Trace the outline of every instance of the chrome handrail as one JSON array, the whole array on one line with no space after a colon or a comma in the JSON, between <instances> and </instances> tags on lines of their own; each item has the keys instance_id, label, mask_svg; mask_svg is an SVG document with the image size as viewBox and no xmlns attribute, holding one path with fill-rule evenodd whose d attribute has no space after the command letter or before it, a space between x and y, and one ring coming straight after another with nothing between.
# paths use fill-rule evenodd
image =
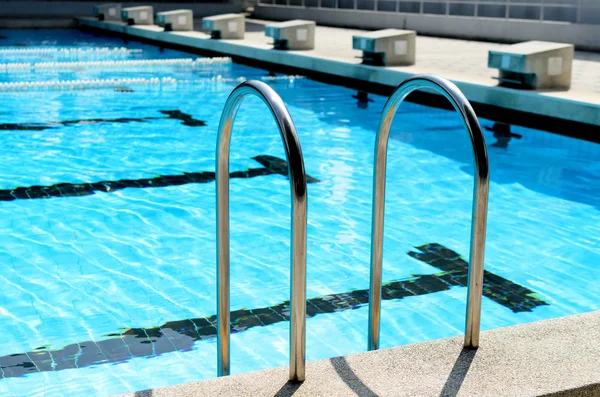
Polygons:
<instances>
[{"instance_id":1,"label":"chrome handrail","mask_svg":"<svg viewBox=\"0 0 600 397\"><path fill-rule=\"evenodd\" d=\"M475 113L469 102L456 85L445 79L434 75L423 74L410 77L398 86L386 103L379 122L375 147L373 207L371 266L369 305L369 317L368 350L379 349L381 302L385 191L387 148L390 128L397 108L410 93L423 87L436 91L446 97L461 115L465 126L470 135L476 167L475 174L470 257L468 273L468 293L464 347L477 348L479 341L485 243L489 184L489 166L485 141Z\"/></svg>"},{"instance_id":2,"label":"chrome handrail","mask_svg":"<svg viewBox=\"0 0 600 397\"><path fill-rule=\"evenodd\" d=\"M237 86L228 97L220 120L216 152L217 210L217 327L218 361L218 376L230 375L230 278L229 215L229 154L231 134L235 117L245 95L253 94L260 98L267 106L276 120L283 141L288 163L288 173L291 191L291 262L290 321L290 360L289 379L293 381L303 381L305 377L306 301L306 239L307 217L307 184L302 151L293 121L284 103L277 93L266 84L258 81L246 81Z\"/></svg>"}]
</instances>

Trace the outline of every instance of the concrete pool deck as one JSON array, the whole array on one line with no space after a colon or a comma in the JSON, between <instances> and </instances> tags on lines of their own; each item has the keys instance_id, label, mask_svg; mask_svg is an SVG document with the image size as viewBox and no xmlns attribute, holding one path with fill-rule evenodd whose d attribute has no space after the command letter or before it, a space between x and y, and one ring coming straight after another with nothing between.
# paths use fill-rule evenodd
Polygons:
<instances>
[{"instance_id":1,"label":"concrete pool deck","mask_svg":"<svg viewBox=\"0 0 600 397\"><path fill-rule=\"evenodd\" d=\"M362 52L352 49L352 35L365 31L317 26L315 49L306 51L280 51L272 49L271 38L264 36L263 27L268 21L247 19L247 31L244 40L211 40L208 34L199 31L187 32L164 32L162 28L154 25L146 26L129 26L121 22L104 22L88 17L79 17L78 22L79 26L89 27L156 42L227 55L268 64L278 65L306 72L309 77L312 72L389 87L395 87L409 76L420 73L438 74L455 82L471 102L535 115L581 123L587 126L596 137L600 133L600 101L600 53L576 52L573 68L572 87L568 90L522 90L500 87L493 77L497 76L497 70L487 68L487 55L489 50L501 48L503 44L417 36L417 61L415 65L402 67L379 67L362 65L357 57ZM198 30L200 25L197 19L196 24Z\"/></svg>"},{"instance_id":2,"label":"concrete pool deck","mask_svg":"<svg viewBox=\"0 0 600 397\"><path fill-rule=\"evenodd\" d=\"M431 397L454 396L501 397L506 396L587 397L600 396L600 311L485 331L481 335L480 348L476 350L462 350L462 337L456 337L311 362L307 364L306 382L299 384L287 384L288 368L283 367L127 394L121 397L270 396L368 396L408 396Z\"/></svg>"}]
</instances>

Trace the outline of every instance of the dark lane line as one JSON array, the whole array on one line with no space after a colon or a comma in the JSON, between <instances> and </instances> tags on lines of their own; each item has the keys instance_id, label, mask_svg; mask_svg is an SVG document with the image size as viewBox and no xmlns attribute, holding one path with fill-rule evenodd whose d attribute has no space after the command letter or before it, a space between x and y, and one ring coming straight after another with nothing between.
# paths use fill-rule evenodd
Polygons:
<instances>
[{"instance_id":1,"label":"dark lane line","mask_svg":"<svg viewBox=\"0 0 600 397\"><path fill-rule=\"evenodd\" d=\"M102 181L91 183L82 183L78 184L68 183L63 183L47 186L34 186L0 190L0 201L11 201L19 199L44 199L54 197L79 197L92 195L98 192L109 193L128 188L155 188L171 186L176 186L194 183L208 183L215 180L215 173L208 171L201 172L185 173L178 175L165 175L152 178L132 179L123 179L115 181ZM286 161L273 156L265 155L260 155L252 158L265 167L263 168L253 168L242 171L230 172L230 178L248 178L276 174L288 177L288 167ZM308 183L317 183L319 179L307 176Z\"/></svg>"},{"instance_id":2,"label":"dark lane line","mask_svg":"<svg viewBox=\"0 0 600 397\"><path fill-rule=\"evenodd\" d=\"M535 296L535 292L531 290L486 270L484 270L484 276L483 295L493 301L510 309L515 313L524 312L530 312L535 308L549 304ZM409 251L407 254L412 257L427 263L445 272L453 272L458 271L462 272L460 277L460 287L467 287L467 276L468 264L458 253L437 243L432 243L416 247L420 252Z\"/></svg>"},{"instance_id":3,"label":"dark lane line","mask_svg":"<svg viewBox=\"0 0 600 397\"><path fill-rule=\"evenodd\" d=\"M130 328L120 332L106 335L107 339L96 341L86 341L69 345L57 350L49 350L47 346L43 346L26 353L21 353L0 357L0 367L4 378L25 376L33 373L86 367L110 363L114 364L126 362L135 358L149 358L176 351L191 351L195 341L212 340L216 338L216 315L207 317L167 322L159 326L148 328ZM443 271L435 274L419 275L409 279L390 282L383 285L382 296L383 300L395 300L449 290L453 287L467 287L467 262L457 253L439 244L428 244L417 247L419 252L407 252L410 256L425 262ZM484 295L514 312L530 312L537 307L548 304L534 296L534 292L490 272L484 272ZM236 333L289 320L289 300L273 306L255 309L243 309L231 311L231 332ZM307 317L347 310L357 309L368 304L368 290L356 290L348 292L307 299Z\"/></svg>"},{"instance_id":4,"label":"dark lane line","mask_svg":"<svg viewBox=\"0 0 600 397\"><path fill-rule=\"evenodd\" d=\"M144 122L161 119L174 119L182 121L182 124L191 127L200 127L208 125L202 120L195 119L190 115L177 110L160 110L159 112L165 115L165 117L153 117L131 118L113 118L89 119L69 120L53 122L39 123L0 123L0 130L13 131L40 131L64 126L97 124L102 123L117 123Z\"/></svg>"}]
</instances>

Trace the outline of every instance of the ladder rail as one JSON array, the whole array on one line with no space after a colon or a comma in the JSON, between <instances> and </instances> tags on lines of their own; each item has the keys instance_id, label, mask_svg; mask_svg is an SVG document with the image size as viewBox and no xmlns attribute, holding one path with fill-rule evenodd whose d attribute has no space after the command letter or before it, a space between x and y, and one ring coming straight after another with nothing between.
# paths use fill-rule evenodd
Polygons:
<instances>
[{"instance_id":1,"label":"ladder rail","mask_svg":"<svg viewBox=\"0 0 600 397\"><path fill-rule=\"evenodd\" d=\"M465 327L464 347L477 348L479 343L481 308L483 284L483 273L489 187L489 167L487 151L482 131L472 106L456 85L441 77L428 74L411 76L397 87L384 106L377 131L375 147L372 227L368 342L368 350L379 349L381 306L382 271L387 148L390 128L397 109L407 96L415 90L426 88L441 94L448 99L462 118L471 140L475 164L475 177L473 198L470 258L468 270L468 292Z\"/></svg>"},{"instance_id":2,"label":"ladder rail","mask_svg":"<svg viewBox=\"0 0 600 397\"><path fill-rule=\"evenodd\" d=\"M230 375L230 277L229 194L229 155L231 135L235 118L243 99L248 95L257 96L266 104L277 123L286 154L291 194L291 267L290 308L290 357L289 380L294 381L303 381L305 377L306 342L306 240L307 218L307 183L303 157L301 147L293 121L283 101L275 91L265 83L250 80L242 83L235 88L227 99L220 121L216 149L216 174L217 188L216 192L217 214L217 332L218 358L218 376Z\"/></svg>"}]
</instances>

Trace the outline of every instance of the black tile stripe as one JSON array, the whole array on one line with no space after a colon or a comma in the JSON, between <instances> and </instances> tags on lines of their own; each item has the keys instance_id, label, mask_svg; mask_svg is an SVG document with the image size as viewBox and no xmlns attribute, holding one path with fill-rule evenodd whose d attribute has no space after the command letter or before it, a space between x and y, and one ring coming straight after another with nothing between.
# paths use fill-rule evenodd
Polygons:
<instances>
[{"instance_id":1,"label":"black tile stripe","mask_svg":"<svg viewBox=\"0 0 600 397\"><path fill-rule=\"evenodd\" d=\"M174 119L182 121L182 124L191 127L200 127L208 125L202 120L195 119L190 115L177 110L160 110L159 112L165 115L165 117L119 118L109 118L87 119L69 120L41 123L0 123L0 130L27 131L40 131L65 126L94 124L105 123L124 123L137 122L141 123L153 120L162 119Z\"/></svg>"},{"instance_id":2,"label":"black tile stripe","mask_svg":"<svg viewBox=\"0 0 600 397\"><path fill-rule=\"evenodd\" d=\"M488 298L510 309L514 312L531 312L535 307L549 305L535 296L535 292L502 277L488 271L484 269L484 278L483 295ZM457 271L461 272L461 276L456 280L461 287L467 287L467 275L468 263L457 253L447 248L440 244L433 243L415 247L421 252L408 252L408 255L425 262L445 272L453 272Z\"/></svg>"},{"instance_id":3,"label":"black tile stripe","mask_svg":"<svg viewBox=\"0 0 600 397\"><path fill-rule=\"evenodd\" d=\"M195 341L202 340L212 340L216 338L216 316L167 322L159 326L150 328L130 328L117 333L106 335L107 339L77 343L52 351L46 345L29 352L0 357L0 367L5 378L22 376L42 371L54 371L92 366L109 363L122 363L134 358L143 357L148 358L175 351L190 351ZM398 299L444 291L456 286L465 287L467 283L467 263L455 252L439 244L428 244L418 247L420 252L408 252L410 256L426 262L443 271L437 274L421 275L405 280L394 281L383 285L382 296L384 300ZM534 296L532 291L492 273L484 272L484 295L515 312L530 311L539 306L548 304ZM265 326L289 320L289 300L273 306L255 309L244 309L231 311L231 333L242 332L254 327ZM347 310L352 310L368 304L368 290L357 290L348 292L307 299L307 317Z\"/></svg>"},{"instance_id":4,"label":"black tile stripe","mask_svg":"<svg viewBox=\"0 0 600 397\"><path fill-rule=\"evenodd\" d=\"M0 201L7 201L31 199L41 199L55 197L79 197L92 195L97 192L110 193L127 188L154 188L183 185L193 183L208 183L215 180L215 173L208 171L203 172L185 173L178 175L165 175L152 178L130 179L123 179L115 181L102 181L91 183L63 183L47 186L40 186L18 187L10 190L6 189L0 190ZM288 167L286 161L269 155L260 155L252 158L266 168L253 168L242 171L230 172L230 178L248 178L276 174L288 176ZM307 176L308 183L317 183L319 179Z\"/></svg>"}]
</instances>

